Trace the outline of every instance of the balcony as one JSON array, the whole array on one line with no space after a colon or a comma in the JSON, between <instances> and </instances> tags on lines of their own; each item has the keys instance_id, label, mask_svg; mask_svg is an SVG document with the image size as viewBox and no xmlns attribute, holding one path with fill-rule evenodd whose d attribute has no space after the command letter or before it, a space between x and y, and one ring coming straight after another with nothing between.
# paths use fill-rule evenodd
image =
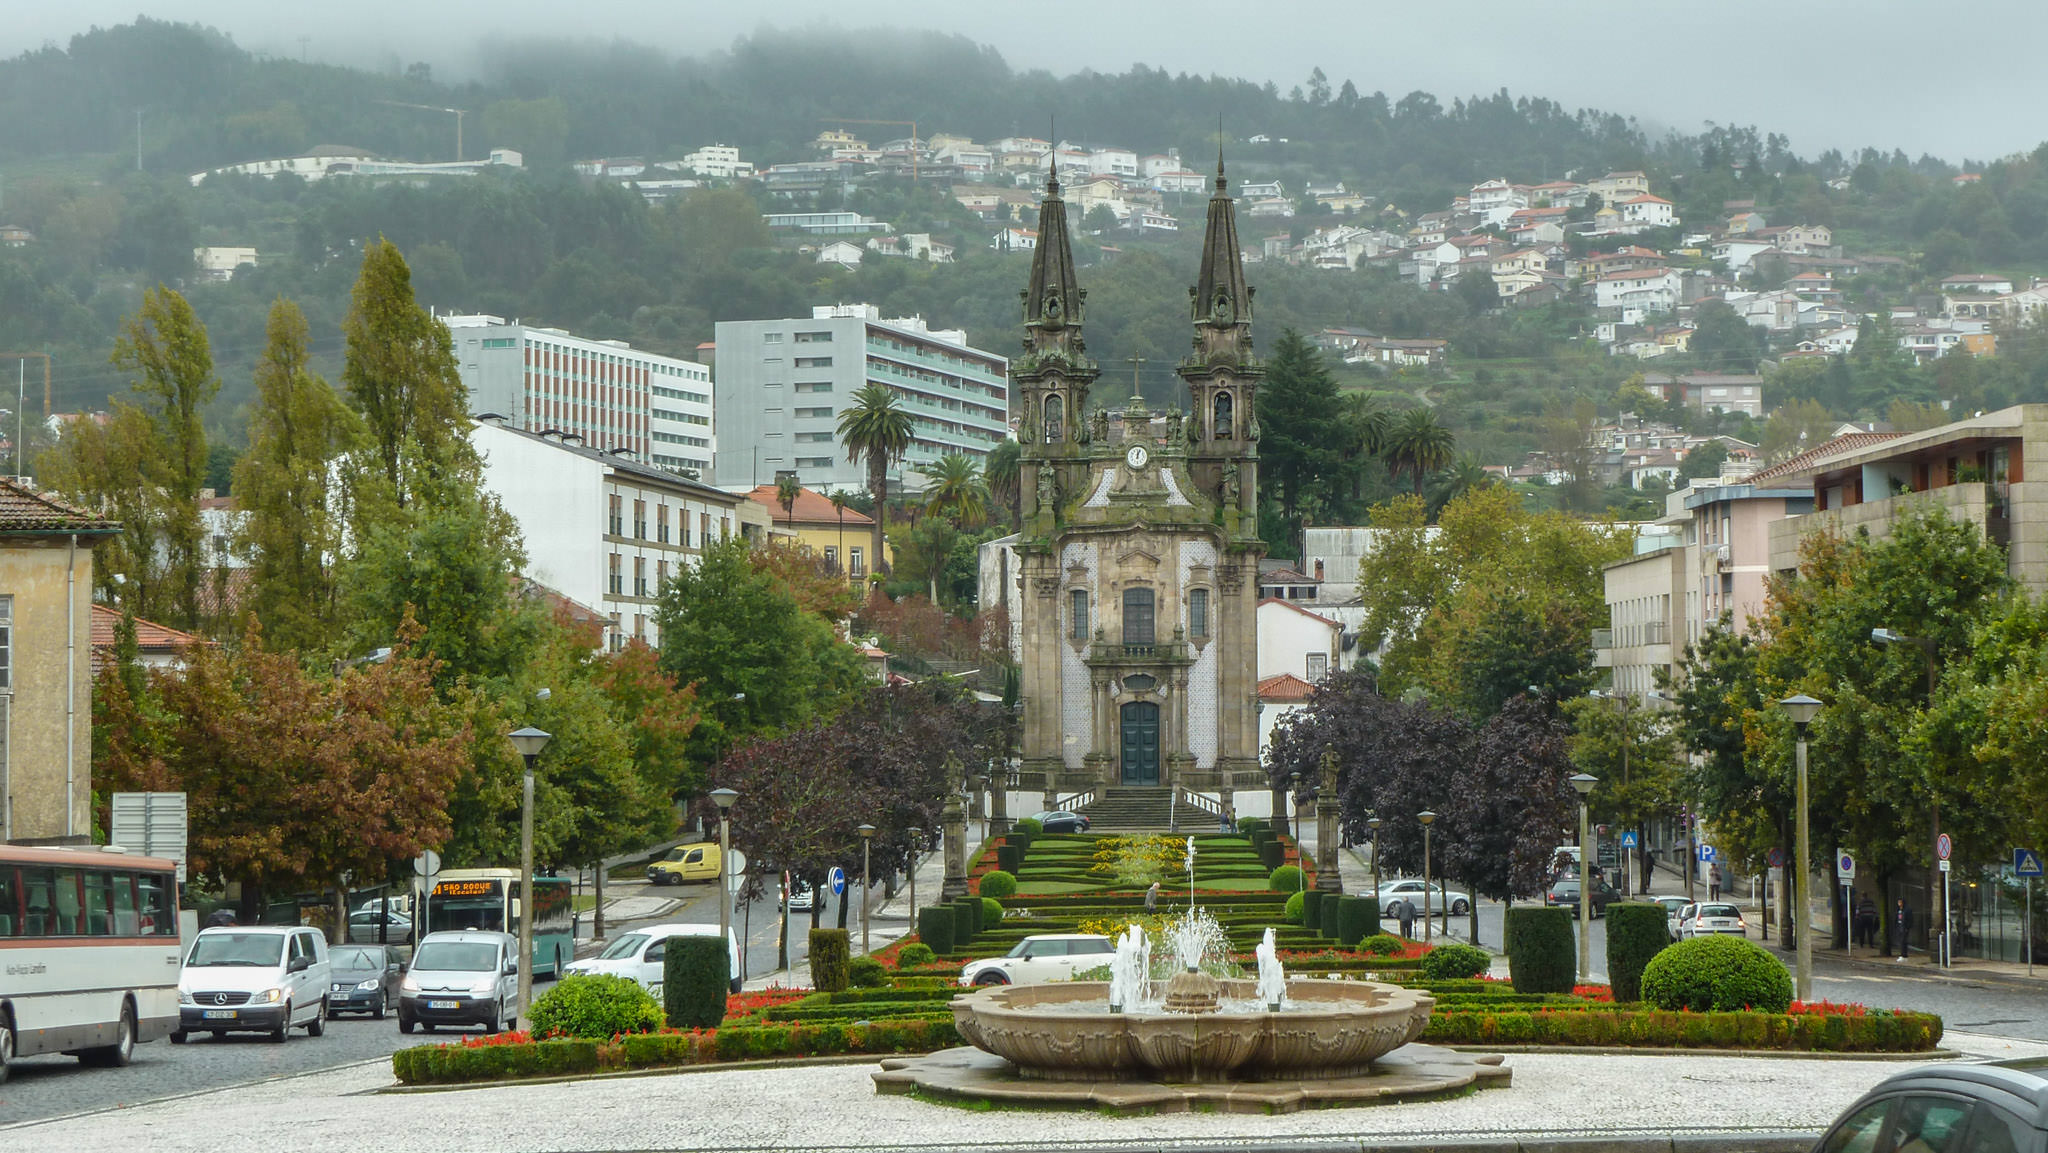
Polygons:
<instances>
[{"instance_id":1,"label":"balcony","mask_svg":"<svg viewBox=\"0 0 2048 1153\"><path fill-rule=\"evenodd\" d=\"M1146 644L1127 644L1108 642L1096 642L1090 646L1087 658L1088 664L1102 666L1116 666L1136 664L1151 665L1176 665L1193 663L1185 642L1158 642Z\"/></svg>"}]
</instances>

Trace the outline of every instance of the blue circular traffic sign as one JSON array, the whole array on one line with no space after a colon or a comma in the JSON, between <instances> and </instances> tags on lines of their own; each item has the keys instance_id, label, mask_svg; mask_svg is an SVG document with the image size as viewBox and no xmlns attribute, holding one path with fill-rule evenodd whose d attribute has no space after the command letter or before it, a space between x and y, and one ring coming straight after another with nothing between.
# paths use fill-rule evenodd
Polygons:
<instances>
[{"instance_id":1,"label":"blue circular traffic sign","mask_svg":"<svg viewBox=\"0 0 2048 1153\"><path fill-rule=\"evenodd\" d=\"M829 871L827 877L827 886L835 897L843 894L846 886L846 876L843 868L834 865Z\"/></svg>"}]
</instances>

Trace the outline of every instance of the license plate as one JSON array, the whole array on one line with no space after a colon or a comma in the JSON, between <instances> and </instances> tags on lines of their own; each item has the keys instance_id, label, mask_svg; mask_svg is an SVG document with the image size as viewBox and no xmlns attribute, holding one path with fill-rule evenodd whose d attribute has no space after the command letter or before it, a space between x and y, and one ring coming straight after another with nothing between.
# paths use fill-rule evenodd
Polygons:
<instances>
[{"instance_id":1,"label":"license plate","mask_svg":"<svg viewBox=\"0 0 2048 1153\"><path fill-rule=\"evenodd\" d=\"M235 1019L238 1011L231 1009L216 1009L214 1010L204 1010L203 1015L204 1019Z\"/></svg>"},{"instance_id":2,"label":"license plate","mask_svg":"<svg viewBox=\"0 0 2048 1153\"><path fill-rule=\"evenodd\" d=\"M452 1010L460 1008L460 1002L451 1000L435 1000L427 1002L427 1007L431 1009L442 1010Z\"/></svg>"}]
</instances>

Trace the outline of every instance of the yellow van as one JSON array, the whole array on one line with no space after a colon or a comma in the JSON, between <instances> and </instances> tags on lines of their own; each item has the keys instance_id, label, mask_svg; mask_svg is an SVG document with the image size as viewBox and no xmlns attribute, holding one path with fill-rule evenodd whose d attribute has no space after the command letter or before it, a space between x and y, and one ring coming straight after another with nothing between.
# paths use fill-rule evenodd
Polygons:
<instances>
[{"instance_id":1,"label":"yellow van","mask_svg":"<svg viewBox=\"0 0 2048 1153\"><path fill-rule=\"evenodd\" d=\"M652 884L663 885L693 882L715 883L720 875L720 850L717 844L691 844L676 847L663 859L650 864L646 870L647 879Z\"/></svg>"}]
</instances>

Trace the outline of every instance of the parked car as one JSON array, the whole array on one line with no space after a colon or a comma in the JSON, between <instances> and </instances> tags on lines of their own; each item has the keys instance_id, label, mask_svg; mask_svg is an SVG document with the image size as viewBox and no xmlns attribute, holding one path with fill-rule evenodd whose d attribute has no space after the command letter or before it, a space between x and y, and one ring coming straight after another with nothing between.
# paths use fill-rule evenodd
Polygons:
<instances>
[{"instance_id":1,"label":"parked car","mask_svg":"<svg viewBox=\"0 0 2048 1153\"><path fill-rule=\"evenodd\" d=\"M1420 917L1423 911L1424 882L1419 879L1404 879L1383 882L1378 891L1381 919L1398 919L1403 905L1412 906L1415 916ZM1463 915L1470 911L1471 901L1467 894L1457 891L1448 891L1440 884L1432 884L1429 906L1432 915L1440 914Z\"/></svg>"},{"instance_id":2,"label":"parked car","mask_svg":"<svg viewBox=\"0 0 2048 1153\"><path fill-rule=\"evenodd\" d=\"M517 1003L519 947L517 938L507 933L478 929L430 932L421 942L401 983L398 1012L400 1031L409 1035L418 1024L430 1032L440 1025L480 1024L487 1033L516 1028L520 1007Z\"/></svg>"},{"instance_id":3,"label":"parked car","mask_svg":"<svg viewBox=\"0 0 2048 1153\"><path fill-rule=\"evenodd\" d=\"M719 928L714 924L685 924L677 923L640 928L619 937L595 957L573 962L566 967L564 975L611 975L632 978L658 998L662 995L667 943L677 936L716 936ZM736 935L728 929L730 992L741 991L740 960Z\"/></svg>"},{"instance_id":4,"label":"parked car","mask_svg":"<svg viewBox=\"0 0 2048 1153\"><path fill-rule=\"evenodd\" d=\"M691 844L676 847L663 859L646 866L646 878L656 886L694 882L714 883L719 878L721 854L717 844Z\"/></svg>"},{"instance_id":5,"label":"parked car","mask_svg":"<svg viewBox=\"0 0 2048 1153\"><path fill-rule=\"evenodd\" d=\"M2008 1062L1915 1068L1890 1075L1852 1103L1814 1146L1814 1153L1863 1153L1882 1149L1890 1153L1940 1153L1949 1149L2003 1153L2048 1153L2048 1068L2039 1057Z\"/></svg>"},{"instance_id":6,"label":"parked car","mask_svg":"<svg viewBox=\"0 0 2048 1153\"><path fill-rule=\"evenodd\" d=\"M1074 833L1085 832L1090 826L1089 818L1081 814L1068 811L1043 811L1033 815L1031 819L1038 821L1043 831L1049 833Z\"/></svg>"},{"instance_id":7,"label":"parked car","mask_svg":"<svg viewBox=\"0 0 2048 1153\"><path fill-rule=\"evenodd\" d=\"M407 966L394 947L376 944L351 944L336 947L330 951L331 980L327 1011L330 1018L344 1012L362 1012L379 1021L384 1017L388 1006L399 999L399 986Z\"/></svg>"},{"instance_id":8,"label":"parked car","mask_svg":"<svg viewBox=\"0 0 2048 1153\"><path fill-rule=\"evenodd\" d=\"M359 903L354 912L369 912L383 910L410 917L412 909L412 896L409 892L368 898Z\"/></svg>"},{"instance_id":9,"label":"parked car","mask_svg":"<svg viewBox=\"0 0 2048 1153\"><path fill-rule=\"evenodd\" d=\"M274 1041L284 1041L292 1027L303 1026L313 1038L323 1034L331 975L328 945L320 929L300 926L223 926L200 930L184 958L179 979L180 1023L169 1039L182 1045L193 1032L207 1031L217 1037L231 1031L268 1032Z\"/></svg>"},{"instance_id":10,"label":"parked car","mask_svg":"<svg viewBox=\"0 0 2048 1153\"><path fill-rule=\"evenodd\" d=\"M1024 984L1070 979L1073 973L1108 964L1115 950L1110 937L1096 934L1043 934L1027 936L1002 957L971 961L963 967L960 984L970 986Z\"/></svg>"},{"instance_id":11,"label":"parked car","mask_svg":"<svg viewBox=\"0 0 2048 1153\"><path fill-rule=\"evenodd\" d=\"M1581 883L1577 878L1556 881L1545 894L1544 900L1545 906L1562 906L1570 909L1574 917L1578 916L1581 899ZM1607 905L1624 898L1621 893L1603 878L1596 878L1591 897L1593 917L1604 917Z\"/></svg>"},{"instance_id":12,"label":"parked car","mask_svg":"<svg viewBox=\"0 0 2048 1153\"><path fill-rule=\"evenodd\" d=\"M405 944L411 943L413 925L409 916L393 911L382 913L375 910L359 910L349 917L349 938L350 942Z\"/></svg>"},{"instance_id":13,"label":"parked car","mask_svg":"<svg viewBox=\"0 0 2048 1153\"><path fill-rule=\"evenodd\" d=\"M1738 905L1719 902L1698 902L1687 906L1679 915L1678 934L1680 939L1714 935L1747 936L1747 928Z\"/></svg>"},{"instance_id":14,"label":"parked car","mask_svg":"<svg viewBox=\"0 0 2048 1153\"><path fill-rule=\"evenodd\" d=\"M1659 905L1666 911L1668 935L1672 941L1678 940L1678 930L1679 916L1693 901L1681 895L1657 895L1647 898L1651 902Z\"/></svg>"},{"instance_id":15,"label":"parked car","mask_svg":"<svg viewBox=\"0 0 2048 1153\"><path fill-rule=\"evenodd\" d=\"M792 883L786 896L787 909L792 912L808 912L813 909L815 897L814 891L808 883L800 879L795 879Z\"/></svg>"}]
</instances>

